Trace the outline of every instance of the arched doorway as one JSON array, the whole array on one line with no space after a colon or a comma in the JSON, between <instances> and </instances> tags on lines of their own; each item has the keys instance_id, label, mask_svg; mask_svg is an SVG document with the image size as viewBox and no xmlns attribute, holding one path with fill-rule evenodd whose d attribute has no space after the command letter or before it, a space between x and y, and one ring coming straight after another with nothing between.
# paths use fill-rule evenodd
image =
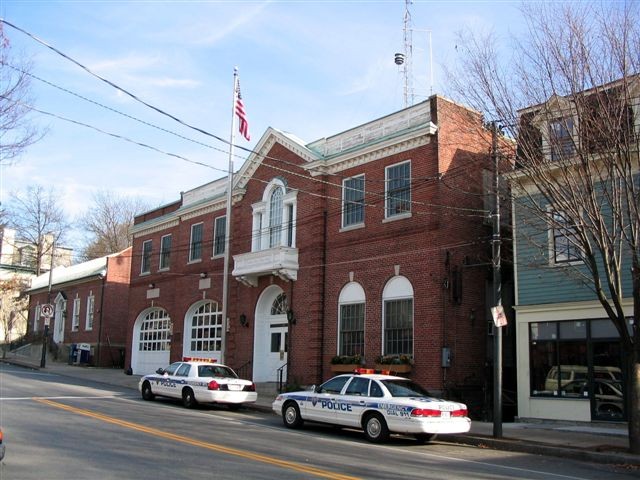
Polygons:
<instances>
[{"instance_id":1,"label":"arched doorway","mask_svg":"<svg viewBox=\"0 0 640 480\"><path fill-rule=\"evenodd\" d=\"M220 361L221 354L222 332L223 325L222 318L222 310L217 302L209 300L202 300L192 305L185 316L184 327L183 356L188 357L196 357L211 358Z\"/></svg>"},{"instance_id":2,"label":"arched doorway","mask_svg":"<svg viewBox=\"0 0 640 480\"><path fill-rule=\"evenodd\" d=\"M53 335L53 341L56 343L64 343L65 316L66 318L66 298L62 293L58 293L54 301L54 310Z\"/></svg>"},{"instance_id":3,"label":"arched doorway","mask_svg":"<svg viewBox=\"0 0 640 480\"><path fill-rule=\"evenodd\" d=\"M288 335L288 323L287 319L288 301L286 296L281 288L275 285L271 285L264 290L257 303L255 315L254 338L253 381L258 382L273 382L277 381L278 370L283 367L283 379L286 380L286 374Z\"/></svg>"},{"instance_id":4,"label":"arched doorway","mask_svg":"<svg viewBox=\"0 0 640 480\"><path fill-rule=\"evenodd\" d=\"M134 374L143 375L155 372L157 368L166 366L169 362L170 358L170 348L172 325L168 312L162 308L158 307L153 307L143 311L139 316L135 323L133 333L131 367Z\"/></svg>"}]
</instances>

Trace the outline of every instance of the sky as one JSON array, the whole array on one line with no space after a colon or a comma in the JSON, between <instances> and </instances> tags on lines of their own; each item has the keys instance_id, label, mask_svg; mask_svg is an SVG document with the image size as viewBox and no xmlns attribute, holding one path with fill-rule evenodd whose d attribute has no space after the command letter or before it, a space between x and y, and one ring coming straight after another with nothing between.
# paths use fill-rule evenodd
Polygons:
<instances>
[{"instance_id":1,"label":"sky","mask_svg":"<svg viewBox=\"0 0 640 480\"><path fill-rule=\"evenodd\" d=\"M233 69L237 67L252 140L248 142L236 134L235 144L252 149L269 126L293 134L307 143L349 129L404 108L404 75L394 61L395 52L404 52L405 0L379 1L202 1L0 0L0 17L41 40L97 74L152 105L188 123L224 139L230 139L233 95ZM23 57L31 61L33 107L45 113L32 112L30 121L47 134L10 165L0 165L0 202L7 203L10 192L23 191L30 184L54 188L70 221L83 214L98 191L142 199L151 208L178 200L182 192L227 175L229 147L223 142L191 130L132 99L24 33L4 25L14 58ZM493 32L508 43L510 35L522 28L518 1L413 1L409 8L412 29L412 81L415 102L425 100L432 92L449 96L443 68L456 60L456 32L463 28ZM235 170L239 169L248 153L236 149ZM70 240L72 248L82 243L83 232L75 231ZM153 146L156 150L140 147L138 143Z\"/></svg>"}]
</instances>

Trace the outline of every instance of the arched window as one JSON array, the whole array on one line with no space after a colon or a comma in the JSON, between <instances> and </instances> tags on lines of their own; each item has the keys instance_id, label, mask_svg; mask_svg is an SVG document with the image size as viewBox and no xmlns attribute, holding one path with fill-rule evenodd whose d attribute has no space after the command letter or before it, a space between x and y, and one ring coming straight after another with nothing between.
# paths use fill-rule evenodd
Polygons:
<instances>
[{"instance_id":1,"label":"arched window","mask_svg":"<svg viewBox=\"0 0 640 480\"><path fill-rule=\"evenodd\" d=\"M286 295L283 292L276 297L271 307L271 315L277 315L286 314L288 309L288 303Z\"/></svg>"},{"instance_id":2,"label":"arched window","mask_svg":"<svg viewBox=\"0 0 640 480\"><path fill-rule=\"evenodd\" d=\"M269 215L269 248L280 246L282 241L282 230L283 208L283 189L280 187L276 187L271 193L269 206L270 210Z\"/></svg>"},{"instance_id":3,"label":"arched window","mask_svg":"<svg viewBox=\"0 0 640 480\"><path fill-rule=\"evenodd\" d=\"M171 320L167 311L163 309L158 308L148 312L144 318L140 327L139 342L138 346L140 351L168 351L170 347Z\"/></svg>"},{"instance_id":4,"label":"arched window","mask_svg":"<svg viewBox=\"0 0 640 480\"><path fill-rule=\"evenodd\" d=\"M212 352L221 350L222 326L222 313L217 302L207 301L194 310L190 317L190 350L192 353L197 352Z\"/></svg>"},{"instance_id":5,"label":"arched window","mask_svg":"<svg viewBox=\"0 0 640 480\"><path fill-rule=\"evenodd\" d=\"M356 282L351 282L344 286L340 293L339 300L339 323L338 354L350 356L359 355L364 355L364 334L365 312L365 293L362 287Z\"/></svg>"},{"instance_id":6,"label":"arched window","mask_svg":"<svg viewBox=\"0 0 640 480\"><path fill-rule=\"evenodd\" d=\"M413 301L414 291L412 286L408 279L402 276L397 276L388 281L383 292L383 355L413 355L413 337L414 333L413 308Z\"/></svg>"},{"instance_id":7,"label":"arched window","mask_svg":"<svg viewBox=\"0 0 640 480\"><path fill-rule=\"evenodd\" d=\"M278 177L273 179L265 189L263 193L262 201L253 204L252 243L252 251L258 251L271 248L288 247L295 248L296 234L297 190L288 189L284 179Z\"/></svg>"}]
</instances>

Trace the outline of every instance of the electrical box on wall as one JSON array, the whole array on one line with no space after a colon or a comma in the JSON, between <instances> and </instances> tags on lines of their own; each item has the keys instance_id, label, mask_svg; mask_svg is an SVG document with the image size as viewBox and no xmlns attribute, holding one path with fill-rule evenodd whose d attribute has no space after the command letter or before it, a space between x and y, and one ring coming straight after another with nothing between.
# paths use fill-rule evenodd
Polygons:
<instances>
[{"instance_id":1,"label":"electrical box on wall","mask_svg":"<svg viewBox=\"0 0 640 480\"><path fill-rule=\"evenodd\" d=\"M450 367L451 365L451 352L449 347L443 347L442 350L442 367Z\"/></svg>"}]
</instances>

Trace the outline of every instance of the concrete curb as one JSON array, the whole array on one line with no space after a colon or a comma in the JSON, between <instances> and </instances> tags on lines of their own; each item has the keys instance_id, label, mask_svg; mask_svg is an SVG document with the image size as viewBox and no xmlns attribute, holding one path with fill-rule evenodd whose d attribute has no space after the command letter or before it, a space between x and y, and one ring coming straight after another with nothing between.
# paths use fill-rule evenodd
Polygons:
<instances>
[{"instance_id":1,"label":"concrete curb","mask_svg":"<svg viewBox=\"0 0 640 480\"><path fill-rule=\"evenodd\" d=\"M504 438L500 439L479 435L466 434L462 435L439 435L436 441L476 446L482 448L487 448L506 451L558 457L595 463L635 466L640 467L640 456L622 452L601 451L597 451L585 449L574 449L556 445L546 444L535 442L527 442L517 439Z\"/></svg>"}]
</instances>

